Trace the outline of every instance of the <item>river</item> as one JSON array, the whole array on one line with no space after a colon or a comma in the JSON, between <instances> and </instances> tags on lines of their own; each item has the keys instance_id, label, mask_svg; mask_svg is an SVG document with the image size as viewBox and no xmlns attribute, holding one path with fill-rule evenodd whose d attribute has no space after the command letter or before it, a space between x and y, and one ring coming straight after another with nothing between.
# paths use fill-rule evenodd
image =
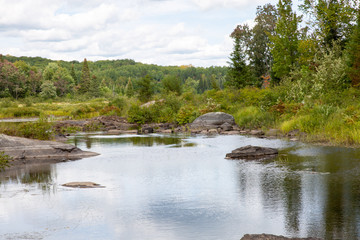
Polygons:
<instances>
[{"instance_id":1,"label":"river","mask_svg":"<svg viewBox=\"0 0 360 240\"><path fill-rule=\"evenodd\" d=\"M131 239L182 240L195 239L199 240L240 239L245 233L265 233L295 237L320 237L326 239L360 239L360 149L317 146L282 140L271 140L240 136L218 136L214 137L175 135L119 135L79 134L68 141L83 149L100 153L101 155L91 158L49 165L32 166L0 174L0 239ZM253 145L278 148L281 152L277 158L263 162L225 159L225 154L236 148L247 145ZM93 189L65 188L62 184L74 181L93 181L106 187Z\"/></svg>"}]
</instances>

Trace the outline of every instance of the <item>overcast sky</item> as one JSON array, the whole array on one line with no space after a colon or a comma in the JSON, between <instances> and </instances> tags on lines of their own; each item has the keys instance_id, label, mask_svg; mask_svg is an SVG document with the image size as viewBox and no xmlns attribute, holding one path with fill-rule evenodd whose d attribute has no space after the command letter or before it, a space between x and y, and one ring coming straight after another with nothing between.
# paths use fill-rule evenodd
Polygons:
<instances>
[{"instance_id":1,"label":"overcast sky","mask_svg":"<svg viewBox=\"0 0 360 240\"><path fill-rule=\"evenodd\" d=\"M161 65L185 65L192 64L196 66L222 66L227 65L228 57L232 49L232 40L228 37L236 25L247 22L251 23L255 16L257 6L269 3L276 4L278 0L15 0L0 0L0 54L19 56L38 56L58 60L75 60L82 61L85 57L89 60L116 59L128 58L140 62Z\"/></svg>"}]
</instances>

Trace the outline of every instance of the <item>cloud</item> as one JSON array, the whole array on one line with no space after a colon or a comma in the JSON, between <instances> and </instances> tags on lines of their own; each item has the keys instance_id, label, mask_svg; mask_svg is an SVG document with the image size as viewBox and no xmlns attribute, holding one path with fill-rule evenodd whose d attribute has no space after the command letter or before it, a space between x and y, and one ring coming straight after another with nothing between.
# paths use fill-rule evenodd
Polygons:
<instances>
[{"instance_id":1,"label":"cloud","mask_svg":"<svg viewBox=\"0 0 360 240\"><path fill-rule=\"evenodd\" d=\"M228 37L237 23L246 21L251 23L251 19L247 19L242 15L247 15L250 10L255 14L256 6L268 2L264 0L182 0L124 0L120 1L110 0L55 0L51 1L43 0L20 0L14 1L0 0L0 29L2 33L0 37L0 53L18 56L40 56L54 59L73 60L81 60L86 57L92 60L104 59L129 58L143 62L165 65L192 64L200 66L219 65L225 65L232 48L232 41ZM207 11L211 10L211 14Z\"/></svg>"}]
</instances>

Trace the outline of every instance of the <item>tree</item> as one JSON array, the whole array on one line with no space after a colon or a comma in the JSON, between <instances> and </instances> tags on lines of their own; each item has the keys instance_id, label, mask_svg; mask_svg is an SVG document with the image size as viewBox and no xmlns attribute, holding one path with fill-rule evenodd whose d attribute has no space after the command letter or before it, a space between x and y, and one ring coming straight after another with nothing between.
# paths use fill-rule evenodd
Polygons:
<instances>
[{"instance_id":1,"label":"tree","mask_svg":"<svg viewBox=\"0 0 360 240\"><path fill-rule=\"evenodd\" d=\"M44 81L51 81L54 85L56 88L57 96L64 96L65 94L73 92L74 86L74 81L69 72L65 68L61 67L56 63L49 63L45 69L44 72L43 77Z\"/></svg>"},{"instance_id":2,"label":"tree","mask_svg":"<svg viewBox=\"0 0 360 240\"><path fill-rule=\"evenodd\" d=\"M125 92L126 96L130 97L134 95L134 89L133 84L130 77L129 78L125 88Z\"/></svg>"},{"instance_id":3,"label":"tree","mask_svg":"<svg viewBox=\"0 0 360 240\"><path fill-rule=\"evenodd\" d=\"M162 83L162 87L164 92L173 92L177 94L177 95L181 95L182 91L182 88L181 79L180 79L176 76L172 75L168 75L160 82Z\"/></svg>"},{"instance_id":4,"label":"tree","mask_svg":"<svg viewBox=\"0 0 360 240\"><path fill-rule=\"evenodd\" d=\"M255 21L255 25L251 31L250 41L248 44L248 52L250 63L254 70L256 77L260 78L262 76L268 75L273 61L269 46L270 42L268 35L274 35L275 31L277 16L277 11L276 7L270 4L267 4L262 7L261 6L257 7L257 11Z\"/></svg>"},{"instance_id":5,"label":"tree","mask_svg":"<svg viewBox=\"0 0 360 240\"><path fill-rule=\"evenodd\" d=\"M97 78L95 75L93 75L91 81L89 91L90 96L95 97L100 97L101 95L100 85L101 83Z\"/></svg>"},{"instance_id":6,"label":"tree","mask_svg":"<svg viewBox=\"0 0 360 240\"><path fill-rule=\"evenodd\" d=\"M292 7L292 0L279 0L277 5L278 15L277 23L275 29L275 33L272 35L269 34L269 38L271 42L270 46L270 50L272 54L273 58L272 72L273 78L273 82L279 82L280 79L288 75L293 65L297 62L298 56L299 35L298 26L301 20L301 17L297 17L296 13L293 12Z\"/></svg>"},{"instance_id":7,"label":"tree","mask_svg":"<svg viewBox=\"0 0 360 240\"><path fill-rule=\"evenodd\" d=\"M349 72L348 74L354 87L360 87L360 12L359 10L357 17L357 23L355 26L349 42L346 48L346 54L347 62L350 68L349 67Z\"/></svg>"},{"instance_id":8,"label":"tree","mask_svg":"<svg viewBox=\"0 0 360 240\"><path fill-rule=\"evenodd\" d=\"M74 65L73 63L72 65L70 75L71 75L73 79L75 84L78 84L78 80L75 72Z\"/></svg>"},{"instance_id":9,"label":"tree","mask_svg":"<svg viewBox=\"0 0 360 240\"><path fill-rule=\"evenodd\" d=\"M312 27L313 37L323 45L331 47L334 41L339 41L341 46L344 47L351 33L352 27L352 23L354 22L356 15L356 10L359 5L359 0L304 0L304 2L301 6L301 9L307 14L313 18L310 21L310 26Z\"/></svg>"},{"instance_id":10,"label":"tree","mask_svg":"<svg viewBox=\"0 0 360 240\"><path fill-rule=\"evenodd\" d=\"M234 42L234 49L230 56L229 69L227 74L227 78L226 85L230 87L238 88L239 89L252 84L252 78L249 67L246 64L246 59L245 50L246 44L244 39L247 38L248 29L247 25L242 26L238 25L230 36Z\"/></svg>"},{"instance_id":11,"label":"tree","mask_svg":"<svg viewBox=\"0 0 360 240\"><path fill-rule=\"evenodd\" d=\"M89 91L91 82L90 73L89 67L88 66L87 59L85 58L83 63L81 76L79 84L79 92L83 94L87 93Z\"/></svg>"},{"instance_id":12,"label":"tree","mask_svg":"<svg viewBox=\"0 0 360 240\"><path fill-rule=\"evenodd\" d=\"M47 99L51 98L55 98L57 96L56 91L56 87L55 87L53 82L47 80L41 85L41 89L40 96L43 98Z\"/></svg>"},{"instance_id":13,"label":"tree","mask_svg":"<svg viewBox=\"0 0 360 240\"><path fill-rule=\"evenodd\" d=\"M152 79L150 75L145 75L143 78L142 77L138 83L139 98L142 102L146 102L146 101L150 100L150 99L153 94L153 92Z\"/></svg>"}]
</instances>

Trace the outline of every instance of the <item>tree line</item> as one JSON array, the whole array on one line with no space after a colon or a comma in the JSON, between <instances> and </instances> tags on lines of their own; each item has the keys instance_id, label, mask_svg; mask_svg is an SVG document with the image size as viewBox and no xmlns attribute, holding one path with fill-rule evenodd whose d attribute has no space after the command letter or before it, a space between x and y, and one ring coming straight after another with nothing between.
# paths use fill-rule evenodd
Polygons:
<instances>
[{"instance_id":1,"label":"tree line","mask_svg":"<svg viewBox=\"0 0 360 240\"><path fill-rule=\"evenodd\" d=\"M144 101L148 100L154 94L166 91L173 91L179 95L185 91L192 91L195 93L202 93L207 90L212 89L220 89L224 87L225 78L227 73L227 67L211 67L203 68L190 65L186 66L161 66L150 64L142 64L129 59L117 60L106 60L91 62L86 59L82 62L74 61L55 61L39 57L16 57L8 55L4 56L0 55L0 97L24 98L28 96L39 96L45 99L60 97L69 97L80 94L90 97L109 97L121 95L133 96L137 96Z\"/></svg>"}]
</instances>

